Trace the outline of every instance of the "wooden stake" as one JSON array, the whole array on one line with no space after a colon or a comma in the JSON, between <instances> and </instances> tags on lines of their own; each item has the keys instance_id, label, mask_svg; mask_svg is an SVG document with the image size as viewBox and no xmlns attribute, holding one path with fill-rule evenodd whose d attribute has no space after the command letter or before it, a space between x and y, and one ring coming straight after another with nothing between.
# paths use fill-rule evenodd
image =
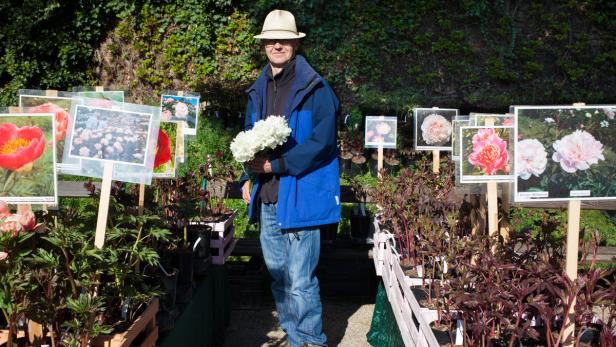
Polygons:
<instances>
[{"instance_id":1,"label":"wooden stake","mask_svg":"<svg viewBox=\"0 0 616 347\"><path fill-rule=\"evenodd\" d=\"M498 216L497 193L497 182L487 182L487 193L488 215L488 228L489 236L492 237L498 230Z\"/></svg>"},{"instance_id":2,"label":"wooden stake","mask_svg":"<svg viewBox=\"0 0 616 347\"><path fill-rule=\"evenodd\" d=\"M104 87L102 86L96 86L95 89L96 92L102 92L104 91Z\"/></svg>"},{"instance_id":3,"label":"wooden stake","mask_svg":"<svg viewBox=\"0 0 616 347\"><path fill-rule=\"evenodd\" d=\"M511 183L506 182L501 185L502 189L502 201L503 215L503 219L500 224L500 234L504 241L506 241L509 239L509 235L510 227L508 219L510 208L510 195Z\"/></svg>"},{"instance_id":4,"label":"wooden stake","mask_svg":"<svg viewBox=\"0 0 616 347\"><path fill-rule=\"evenodd\" d=\"M433 150L432 153L433 163L432 167L433 169L433 173L434 173L438 174L440 171L440 151L438 150Z\"/></svg>"},{"instance_id":5,"label":"wooden stake","mask_svg":"<svg viewBox=\"0 0 616 347\"><path fill-rule=\"evenodd\" d=\"M56 90L46 90L45 92L45 96L52 97L57 97L58 95L58 91Z\"/></svg>"},{"instance_id":6,"label":"wooden stake","mask_svg":"<svg viewBox=\"0 0 616 347\"><path fill-rule=\"evenodd\" d=\"M184 92L183 91L179 91L178 90L177 95L183 97L184 96Z\"/></svg>"},{"instance_id":7,"label":"wooden stake","mask_svg":"<svg viewBox=\"0 0 616 347\"><path fill-rule=\"evenodd\" d=\"M579 232L580 220L581 204L581 200L570 200L568 206L567 240L566 249L566 274L572 281L577 279L578 265ZM574 311L575 301L574 301L569 311L568 316L569 317L568 324L563 335L563 343L566 336L573 336L575 328ZM572 342L563 346L573 346Z\"/></svg>"},{"instance_id":8,"label":"wooden stake","mask_svg":"<svg viewBox=\"0 0 616 347\"><path fill-rule=\"evenodd\" d=\"M377 175L379 178L383 178L382 177L381 171L383 167L383 146L381 145L379 145L377 155Z\"/></svg>"},{"instance_id":9,"label":"wooden stake","mask_svg":"<svg viewBox=\"0 0 616 347\"><path fill-rule=\"evenodd\" d=\"M9 114L10 113L19 113L23 112L23 108L22 107L18 107L10 106L12 107L8 107Z\"/></svg>"},{"instance_id":10,"label":"wooden stake","mask_svg":"<svg viewBox=\"0 0 616 347\"><path fill-rule=\"evenodd\" d=\"M145 184L141 183L140 185L139 183L139 192L138 209L138 213L139 215L143 215L144 209L144 204L145 188Z\"/></svg>"},{"instance_id":11,"label":"wooden stake","mask_svg":"<svg viewBox=\"0 0 616 347\"><path fill-rule=\"evenodd\" d=\"M105 239L106 226L108 214L111 187L113 170L113 162L104 162L103 175L101 190L101 194L99 204L97 224L95 238L95 246L100 249L103 247Z\"/></svg>"},{"instance_id":12,"label":"wooden stake","mask_svg":"<svg viewBox=\"0 0 616 347\"><path fill-rule=\"evenodd\" d=\"M184 131L184 127L187 126L187 122L182 121L178 123L176 135L176 158L177 162L182 163L184 163L185 159L185 144Z\"/></svg>"}]
</instances>

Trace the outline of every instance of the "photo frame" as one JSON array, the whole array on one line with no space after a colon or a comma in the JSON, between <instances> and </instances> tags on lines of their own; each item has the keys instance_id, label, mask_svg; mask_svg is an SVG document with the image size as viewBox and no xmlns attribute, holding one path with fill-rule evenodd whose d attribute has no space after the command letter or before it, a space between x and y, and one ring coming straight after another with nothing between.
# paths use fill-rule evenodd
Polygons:
<instances>
[{"instance_id":1,"label":"photo frame","mask_svg":"<svg viewBox=\"0 0 616 347\"><path fill-rule=\"evenodd\" d=\"M377 148L381 146L384 148L396 148L397 132L397 117L373 116L366 116L365 121L365 148Z\"/></svg>"},{"instance_id":2,"label":"photo frame","mask_svg":"<svg viewBox=\"0 0 616 347\"><path fill-rule=\"evenodd\" d=\"M180 127L180 123L174 122L161 122L160 124L155 163L153 169L153 178L175 178L176 174L178 153L180 149L178 145L180 140L181 132L177 132Z\"/></svg>"},{"instance_id":3,"label":"photo frame","mask_svg":"<svg viewBox=\"0 0 616 347\"><path fill-rule=\"evenodd\" d=\"M460 163L459 167L460 173L460 183L507 182L513 182L515 177L513 173L513 141L514 131L513 127L495 126L461 126L459 131Z\"/></svg>"},{"instance_id":4,"label":"photo frame","mask_svg":"<svg viewBox=\"0 0 616 347\"><path fill-rule=\"evenodd\" d=\"M514 198L515 202L536 201L604 200L616 198L616 135L616 105L594 105L574 106L515 106L515 169Z\"/></svg>"},{"instance_id":5,"label":"photo frame","mask_svg":"<svg viewBox=\"0 0 616 347\"><path fill-rule=\"evenodd\" d=\"M23 204L57 204L57 175L55 145L56 132L55 113L0 113L0 199L6 203Z\"/></svg>"},{"instance_id":6,"label":"photo frame","mask_svg":"<svg viewBox=\"0 0 616 347\"><path fill-rule=\"evenodd\" d=\"M114 90L116 91L108 90L101 91L91 90L89 91L80 91L76 92L78 97L82 97L107 100L117 102L124 102L125 98L124 91Z\"/></svg>"},{"instance_id":7,"label":"photo frame","mask_svg":"<svg viewBox=\"0 0 616 347\"><path fill-rule=\"evenodd\" d=\"M460 152L459 139L460 133L459 131L461 126L467 126L472 125L470 121L469 116L455 116L452 122L453 129L452 134L452 155L451 157L453 161L460 161Z\"/></svg>"},{"instance_id":8,"label":"photo frame","mask_svg":"<svg viewBox=\"0 0 616 347\"><path fill-rule=\"evenodd\" d=\"M510 113L506 114L499 114L477 113L470 113L469 117L471 121L471 124L478 126L486 126L486 120L491 118L493 123L488 126L514 126L514 115Z\"/></svg>"},{"instance_id":9,"label":"photo frame","mask_svg":"<svg viewBox=\"0 0 616 347\"><path fill-rule=\"evenodd\" d=\"M67 171L80 169L80 161L63 157L64 148L67 131L70 126L70 111L72 103L81 103L80 99L76 97L74 93L61 91L49 90L19 90L19 107L30 113L54 113L55 117L56 131L56 162L58 173L65 173Z\"/></svg>"},{"instance_id":10,"label":"photo frame","mask_svg":"<svg viewBox=\"0 0 616 347\"><path fill-rule=\"evenodd\" d=\"M416 108L413 110L414 116L414 145L416 150L432 150L452 151L452 134L453 130L452 121L458 114L458 109L444 109L436 108Z\"/></svg>"},{"instance_id":11,"label":"photo frame","mask_svg":"<svg viewBox=\"0 0 616 347\"><path fill-rule=\"evenodd\" d=\"M100 178L103 178L105 166L113 165L112 180L142 184L150 184L153 172L160 121L160 111L158 107L108 101L105 103L106 107L102 107L97 99L83 98L84 104L74 104L71 109L72 126L69 130L65 152L65 157L81 159L81 169L77 171L72 171L68 174Z\"/></svg>"},{"instance_id":12,"label":"photo frame","mask_svg":"<svg viewBox=\"0 0 616 347\"><path fill-rule=\"evenodd\" d=\"M175 91L164 91L161 96L160 102L161 114L161 120L164 122L184 122L184 135L196 135L198 124L200 105L200 97L199 93Z\"/></svg>"}]
</instances>

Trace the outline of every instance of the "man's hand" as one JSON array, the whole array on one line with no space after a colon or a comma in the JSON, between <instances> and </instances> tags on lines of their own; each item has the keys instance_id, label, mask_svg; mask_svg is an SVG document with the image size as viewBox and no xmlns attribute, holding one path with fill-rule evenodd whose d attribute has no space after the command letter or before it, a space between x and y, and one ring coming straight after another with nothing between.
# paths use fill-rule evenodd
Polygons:
<instances>
[{"instance_id":1,"label":"man's hand","mask_svg":"<svg viewBox=\"0 0 616 347\"><path fill-rule=\"evenodd\" d=\"M247 162L247 165L249 169L252 173L271 173L272 171L271 165L270 161L264 158L256 158L251 161Z\"/></svg>"},{"instance_id":2,"label":"man's hand","mask_svg":"<svg viewBox=\"0 0 616 347\"><path fill-rule=\"evenodd\" d=\"M245 204L249 204L251 199L251 194L250 190L251 182L252 181L248 180L244 182L242 189L242 197L245 203Z\"/></svg>"}]
</instances>

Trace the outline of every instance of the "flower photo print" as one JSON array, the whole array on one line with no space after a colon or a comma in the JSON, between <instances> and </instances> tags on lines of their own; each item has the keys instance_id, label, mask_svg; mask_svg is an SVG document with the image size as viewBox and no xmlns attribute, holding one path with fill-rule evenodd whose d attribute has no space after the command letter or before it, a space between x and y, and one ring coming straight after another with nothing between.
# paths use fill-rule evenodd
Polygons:
<instances>
[{"instance_id":1,"label":"flower photo print","mask_svg":"<svg viewBox=\"0 0 616 347\"><path fill-rule=\"evenodd\" d=\"M69 156L78 158L110 161L121 163L139 165L145 165L145 160L149 129L151 125L151 114L127 111L113 110L81 105L77 105L75 112L75 118L69 146Z\"/></svg>"},{"instance_id":2,"label":"flower photo print","mask_svg":"<svg viewBox=\"0 0 616 347\"><path fill-rule=\"evenodd\" d=\"M19 107L27 108L27 112L32 113L53 113L55 116L56 129L55 133L56 145L56 161L60 167L63 160L63 154L65 139L69 125L70 120L69 113L73 99L68 97L58 97L31 95L20 95L19 102Z\"/></svg>"},{"instance_id":3,"label":"flower photo print","mask_svg":"<svg viewBox=\"0 0 616 347\"><path fill-rule=\"evenodd\" d=\"M174 178L176 173L176 168L177 128L180 123L168 122L161 122L158 135L155 160L153 170L153 177L158 178Z\"/></svg>"},{"instance_id":4,"label":"flower photo print","mask_svg":"<svg viewBox=\"0 0 616 347\"><path fill-rule=\"evenodd\" d=\"M0 114L0 200L9 203L56 203L56 177L54 151L54 114L50 112L46 114Z\"/></svg>"},{"instance_id":5,"label":"flower photo print","mask_svg":"<svg viewBox=\"0 0 616 347\"><path fill-rule=\"evenodd\" d=\"M452 160L456 162L460 160L460 129L461 126L470 126L470 121L468 116L456 116L452 123L453 128L452 133Z\"/></svg>"},{"instance_id":6,"label":"flower photo print","mask_svg":"<svg viewBox=\"0 0 616 347\"><path fill-rule=\"evenodd\" d=\"M495 182L509 182L513 181L512 167L513 159L512 151L513 145L513 135L514 131L513 127L498 127L462 126L460 129L460 183L476 183L492 181Z\"/></svg>"},{"instance_id":7,"label":"flower photo print","mask_svg":"<svg viewBox=\"0 0 616 347\"><path fill-rule=\"evenodd\" d=\"M616 143L614 131L616 124L614 117L616 106L524 106L515 108L517 122L515 169L516 176L515 193L515 201L544 200L566 201L573 198L580 199L616 199L616 154L614 150Z\"/></svg>"},{"instance_id":8,"label":"flower photo print","mask_svg":"<svg viewBox=\"0 0 616 347\"><path fill-rule=\"evenodd\" d=\"M161 97L161 122L186 122L185 131L186 135L195 135L196 133L199 109L199 96L189 95L179 95L163 94Z\"/></svg>"},{"instance_id":9,"label":"flower photo print","mask_svg":"<svg viewBox=\"0 0 616 347\"><path fill-rule=\"evenodd\" d=\"M124 102L124 91L81 91L76 94L82 97L90 98L107 100L115 102Z\"/></svg>"},{"instance_id":10,"label":"flower photo print","mask_svg":"<svg viewBox=\"0 0 616 347\"><path fill-rule=\"evenodd\" d=\"M367 116L365 126L365 148L377 148L381 146L384 148L396 148L397 122L397 117Z\"/></svg>"},{"instance_id":11,"label":"flower photo print","mask_svg":"<svg viewBox=\"0 0 616 347\"><path fill-rule=\"evenodd\" d=\"M452 121L458 113L457 109L421 108L414 109L415 131L414 141L416 150L439 150L452 151L452 142L453 126Z\"/></svg>"}]
</instances>

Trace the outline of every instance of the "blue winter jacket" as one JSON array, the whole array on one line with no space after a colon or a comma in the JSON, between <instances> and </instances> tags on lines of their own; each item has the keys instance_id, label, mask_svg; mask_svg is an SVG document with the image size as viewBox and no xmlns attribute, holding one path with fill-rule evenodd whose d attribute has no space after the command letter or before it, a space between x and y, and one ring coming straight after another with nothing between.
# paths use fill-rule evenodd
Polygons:
<instances>
[{"instance_id":1,"label":"blue winter jacket","mask_svg":"<svg viewBox=\"0 0 616 347\"><path fill-rule=\"evenodd\" d=\"M285 113L292 132L284 145L271 157L272 171L280 176L276 222L281 229L309 227L339 222L340 218L340 189L336 135L336 117L339 106L339 102L330 86L307 62L303 56L296 56L295 81L290 90ZM247 91L249 98L246 111L245 130L250 129L256 121L266 118L266 111L267 72L270 68L269 63L263 70L257 80ZM260 213L260 204L256 197L259 187L258 177L254 182L251 194L251 202L248 210L250 223L258 222Z\"/></svg>"}]
</instances>

